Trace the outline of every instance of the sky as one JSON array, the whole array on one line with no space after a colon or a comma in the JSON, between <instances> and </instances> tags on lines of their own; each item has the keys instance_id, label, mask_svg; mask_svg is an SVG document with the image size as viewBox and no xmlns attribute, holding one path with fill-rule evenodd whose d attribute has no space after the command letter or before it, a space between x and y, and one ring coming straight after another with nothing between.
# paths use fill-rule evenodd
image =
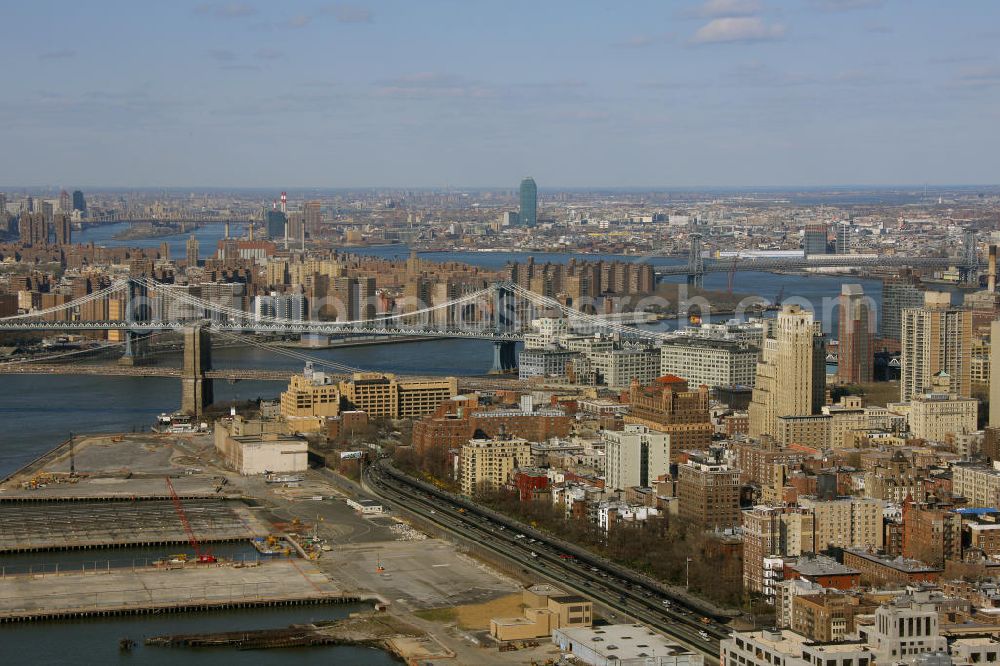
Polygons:
<instances>
[{"instance_id":1,"label":"sky","mask_svg":"<svg viewBox=\"0 0 1000 666\"><path fill-rule=\"evenodd\" d=\"M0 6L4 34L0 122L0 186L125 187L512 187L531 174L541 187L722 187L920 184L995 184L1000 182L1000 3L990 0L615 0L376 0L339 3L250 0L203 2L9 0Z\"/></svg>"}]
</instances>

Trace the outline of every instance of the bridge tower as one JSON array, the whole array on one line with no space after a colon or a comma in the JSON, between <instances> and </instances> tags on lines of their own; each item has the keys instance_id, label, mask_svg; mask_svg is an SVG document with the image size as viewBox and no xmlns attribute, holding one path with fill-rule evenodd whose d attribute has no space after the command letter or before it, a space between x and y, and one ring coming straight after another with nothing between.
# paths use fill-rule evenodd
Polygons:
<instances>
[{"instance_id":1,"label":"bridge tower","mask_svg":"<svg viewBox=\"0 0 1000 666\"><path fill-rule=\"evenodd\" d=\"M516 325L516 302L514 293L509 284L505 283L498 283L496 287L495 306L495 322L494 329L497 334L511 332ZM493 364L490 374L505 374L513 372L517 368L516 341L495 341Z\"/></svg>"},{"instance_id":2,"label":"bridge tower","mask_svg":"<svg viewBox=\"0 0 1000 666\"><path fill-rule=\"evenodd\" d=\"M148 333L143 333L136 330L139 324L150 321L148 292L145 286L130 279L127 283L126 299L124 313L128 328L124 331L125 339L125 349L123 355L119 360L119 364L130 366L139 365L147 359L148 345Z\"/></svg>"},{"instance_id":3,"label":"bridge tower","mask_svg":"<svg viewBox=\"0 0 1000 666\"><path fill-rule=\"evenodd\" d=\"M703 286L705 271L705 263L702 254L702 235L699 233L691 233L689 237L690 240L688 262L687 283L690 286L699 287Z\"/></svg>"},{"instance_id":4,"label":"bridge tower","mask_svg":"<svg viewBox=\"0 0 1000 666\"><path fill-rule=\"evenodd\" d=\"M189 326L183 330L184 342L184 353L181 380L182 388L181 411L199 417L213 401L213 384L211 379L205 376L206 371L211 369L211 340L209 331L202 325Z\"/></svg>"},{"instance_id":5,"label":"bridge tower","mask_svg":"<svg viewBox=\"0 0 1000 666\"><path fill-rule=\"evenodd\" d=\"M960 281L967 284L978 282L979 276L979 257L975 231L972 229L966 229L964 233L962 264L959 268Z\"/></svg>"}]
</instances>

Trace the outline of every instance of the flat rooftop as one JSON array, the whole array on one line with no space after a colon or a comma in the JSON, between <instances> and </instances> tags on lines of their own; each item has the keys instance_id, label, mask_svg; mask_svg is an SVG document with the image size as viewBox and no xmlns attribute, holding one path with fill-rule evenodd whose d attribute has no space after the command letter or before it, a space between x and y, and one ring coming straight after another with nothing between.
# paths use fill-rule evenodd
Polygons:
<instances>
[{"instance_id":1,"label":"flat rooftop","mask_svg":"<svg viewBox=\"0 0 1000 666\"><path fill-rule=\"evenodd\" d=\"M802 556L790 567L804 576L856 575L861 573L859 570L844 565L831 558L825 557L812 557Z\"/></svg>"},{"instance_id":2,"label":"flat rooftop","mask_svg":"<svg viewBox=\"0 0 1000 666\"><path fill-rule=\"evenodd\" d=\"M556 630L557 633L603 656L620 660L637 659L645 657L687 654L693 654L690 650L668 639L661 634L641 624L616 624L590 628L564 628Z\"/></svg>"}]
</instances>

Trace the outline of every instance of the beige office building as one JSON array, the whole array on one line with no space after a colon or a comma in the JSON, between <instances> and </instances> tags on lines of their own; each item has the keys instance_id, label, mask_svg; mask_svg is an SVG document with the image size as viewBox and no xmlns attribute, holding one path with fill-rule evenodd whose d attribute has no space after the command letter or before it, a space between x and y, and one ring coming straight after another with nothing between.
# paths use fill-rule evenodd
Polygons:
<instances>
[{"instance_id":1,"label":"beige office building","mask_svg":"<svg viewBox=\"0 0 1000 666\"><path fill-rule=\"evenodd\" d=\"M330 417L339 415L340 393L338 386L330 376L324 373L308 371L300 375L293 375L286 391L281 394L280 403L280 414L287 419L302 417Z\"/></svg>"},{"instance_id":2,"label":"beige office building","mask_svg":"<svg viewBox=\"0 0 1000 666\"><path fill-rule=\"evenodd\" d=\"M932 393L919 396L912 401L909 406L908 420L911 433L915 437L932 441L945 441L948 436L968 434L977 430L977 421L979 401L974 398L965 398L954 395Z\"/></svg>"},{"instance_id":3,"label":"beige office building","mask_svg":"<svg viewBox=\"0 0 1000 666\"><path fill-rule=\"evenodd\" d=\"M355 373L351 379L340 383L340 392L344 399L352 405L354 409L366 412L370 418L389 418L396 419L420 417L432 413L439 404L457 395L457 379L453 377L428 380L398 380L394 374L370 373Z\"/></svg>"},{"instance_id":4,"label":"beige office building","mask_svg":"<svg viewBox=\"0 0 1000 666\"><path fill-rule=\"evenodd\" d=\"M808 416L820 413L825 397L826 370L825 365L825 339L812 313L794 305L784 306L774 322L766 322L766 333L749 411L749 437L765 435L779 436L778 416Z\"/></svg>"},{"instance_id":5,"label":"beige office building","mask_svg":"<svg viewBox=\"0 0 1000 666\"><path fill-rule=\"evenodd\" d=\"M832 417L824 414L803 416L778 416L777 421L777 441L782 446L800 445L822 450L829 447Z\"/></svg>"}]
</instances>

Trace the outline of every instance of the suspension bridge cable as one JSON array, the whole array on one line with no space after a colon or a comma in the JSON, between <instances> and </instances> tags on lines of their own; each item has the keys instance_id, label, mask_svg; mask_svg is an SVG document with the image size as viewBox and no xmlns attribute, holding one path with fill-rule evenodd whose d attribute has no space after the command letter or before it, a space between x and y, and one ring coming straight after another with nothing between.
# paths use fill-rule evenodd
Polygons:
<instances>
[{"instance_id":1,"label":"suspension bridge cable","mask_svg":"<svg viewBox=\"0 0 1000 666\"><path fill-rule=\"evenodd\" d=\"M223 314L239 319L263 325L294 326L318 326L326 328L334 328L357 326L373 326L393 321L446 310L453 307L475 301L495 292L495 287L491 286L434 306L425 307L408 313L384 314L372 318L335 322L319 322L264 316L259 317L244 310L204 300L181 291L170 289L168 285L146 278L135 278L138 282L149 289L161 291L164 296L169 296L207 312Z\"/></svg>"},{"instance_id":2,"label":"suspension bridge cable","mask_svg":"<svg viewBox=\"0 0 1000 666\"><path fill-rule=\"evenodd\" d=\"M347 374L358 372L365 372L365 370L337 362L313 356L293 350L274 347L237 333L232 333L215 329L209 329L211 333L226 339L238 341L274 353L286 356L319 366L329 367Z\"/></svg>"},{"instance_id":3,"label":"suspension bridge cable","mask_svg":"<svg viewBox=\"0 0 1000 666\"><path fill-rule=\"evenodd\" d=\"M120 291L128 282L124 280L116 281L110 286L100 290L63 304L43 309L21 314L0 318L0 321L12 321L42 317L47 315L74 309L92 301L104 298L115 292Z\"/></svg>"}]
</instances>

